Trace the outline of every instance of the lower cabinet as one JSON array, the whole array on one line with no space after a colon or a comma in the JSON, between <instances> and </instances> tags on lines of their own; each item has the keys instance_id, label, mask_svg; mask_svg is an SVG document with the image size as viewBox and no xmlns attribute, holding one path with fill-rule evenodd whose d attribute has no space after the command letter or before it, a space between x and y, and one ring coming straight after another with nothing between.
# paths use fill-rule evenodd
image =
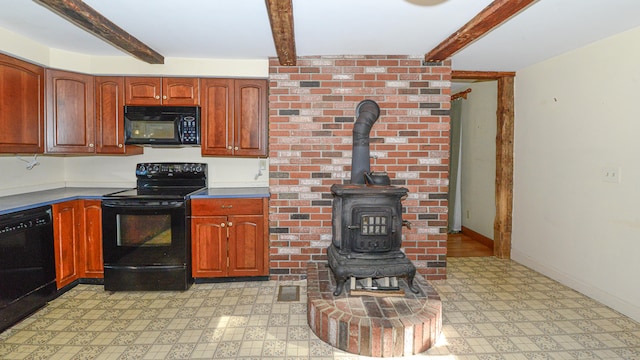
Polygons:
<instances>
[{"instance_id":1,"label":"lower cabinet","mask_svg":"<svg viewBox=\"0 0 640 360\"><path fill-rule=\"evenodd\" d=\"M101 205L99 200L73 200L52 205L54 232L54 243L56 274L56 281L58 289L68 285L80 278L103 278L102 250Z\"/></svg>"},{"instance_id":2,"label":"lower cabinet","mask_svg":"<svg viewBox=\"0 0 640 360\"><path fill-rule=\"evenodd\" d=\"M242 199L219 199L195 199L191 200L192 254L192 274L194 278L221 277L240 277L267 276L269 272L268 252L266 219L268 202L268 198Z\"/></svg>"},{"instance_id":3,"label":"lower cabinet","mask_svg":"<svg viewBox=\"0 0 640 360\"><path fill-rule=\"evenodd\" d=\"M102 245L102 212L100 200L82 200L82 218L80 224L81 227L80 234L81 243L79 247L80 255L78 258L80 265L79 269L81 278L104 278L104 269Z\"/></svg>"},{"instance_id":4,"label":"lower cabinet","mask_svg":"<svg viewBox=\"0 0 640 360\"><path fill-rule=\"evenodd\" d=\"M80 235L78 223L78 219L81 214L80 207L80 202L76 200L54 204L52 206L54 230L54 242L56 277L56 282L58 289L70 284L79 278L79 264L78 257L80 253L78 248L80 244Z\"/></svg>"}]
</instances>

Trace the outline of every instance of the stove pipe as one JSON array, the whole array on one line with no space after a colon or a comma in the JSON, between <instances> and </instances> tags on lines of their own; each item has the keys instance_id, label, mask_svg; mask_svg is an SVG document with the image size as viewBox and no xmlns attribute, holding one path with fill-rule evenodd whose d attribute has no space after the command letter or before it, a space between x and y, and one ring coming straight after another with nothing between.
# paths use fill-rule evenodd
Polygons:
<instances>
[{"instance_id":1,"label":"stove pipe","mask_svg":"<svg viewBox=\"0 0 640 360\"><path fill-rule=\"evenodd\" d=\"M370 131L373 125L377 120L380 114L380 109L377 103L372 100L363 100L356 106L356 114L357 118L353 130L352 166L351 173L351 184L365 184L365 174L370 174L370 159L369 136Z\"/></svg>"}]
</instances>

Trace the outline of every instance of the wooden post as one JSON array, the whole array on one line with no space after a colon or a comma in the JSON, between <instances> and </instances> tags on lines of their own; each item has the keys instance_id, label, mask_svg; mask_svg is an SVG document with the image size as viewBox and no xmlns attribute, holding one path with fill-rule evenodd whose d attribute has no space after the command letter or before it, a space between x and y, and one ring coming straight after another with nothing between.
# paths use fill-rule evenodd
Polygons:
<instances>
[{"instance_id":1,"label":"wooden post","mask_svg":"<svg viewBox=\"0 0 640 360\"><path fill-rule=\"evenodd\" d=\"M496 195L496 213L494 223L494 255L499 258L509 259L511 250L512 218L513 186L513 152L514 130L514 77L510 76L498 78L498 97L497 120L496 153L496 181L495 185Z\"/></svg>"}]
</instances>

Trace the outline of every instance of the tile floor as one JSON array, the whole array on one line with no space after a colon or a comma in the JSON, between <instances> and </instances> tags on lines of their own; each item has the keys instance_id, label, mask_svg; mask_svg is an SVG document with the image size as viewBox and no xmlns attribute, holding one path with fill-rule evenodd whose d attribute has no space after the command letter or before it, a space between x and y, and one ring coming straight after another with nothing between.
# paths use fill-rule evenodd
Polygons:
<instances>
[{"instance_id":1,"label":"tile floor","mask_svg":"<svg viewBox=\"0 0 640 360\"><path fill-rule=\"evenodd\" d=\"M335 349L318 339L307 326L306 311L305 282L268 282L196 284L188 292L130 292L110 293L95 285L79 285L55 300L29 318L0 334L0 359L337 359L342 360L364 358ZM443 299L443 332L437 344L425 353L404 359L640 359L640 324L546 277L512 261L486 257L450 258L448 262L448 280L431 282ZM301 285L299 301L277 301L279 285Z\"/></svg>"}]
</instances>

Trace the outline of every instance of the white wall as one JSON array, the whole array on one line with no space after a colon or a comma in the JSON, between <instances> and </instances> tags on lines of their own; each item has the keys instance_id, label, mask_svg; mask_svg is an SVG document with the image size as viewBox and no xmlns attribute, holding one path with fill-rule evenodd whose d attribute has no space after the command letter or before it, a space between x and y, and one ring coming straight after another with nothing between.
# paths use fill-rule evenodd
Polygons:
<instances>
[{"instance_id":1,"label":"white wall","mask_svg":"<svg viewBox=\"0 0 640 360\"><path fill-rule=\"evenodd\" d=\"M495 204L496 142L497 120L496 116L497 106L497 82L493 81L472 83L467 86L473 91L467 95L467 100L462 100L461 119L462 126L461 177L462 225L493 240L493 232L495 213Z\"/></svg>"},{"instance_id":2,"label":"white wall","mask_svg":"<svg viewBox=\"0 0 640 360\"><path fill-rule=\"evenodd\" d=\"M640 43L640 27L616 36L538 64L517 72L515 92L515 136L514 203L512 245L512 258L576 289L635 319L640 321L640 186L640 114L638 103L640 91L640 47L633 45ZM607 168L621 169L620 183L603 182L603 171Z\"/></svg>"},{"instance_id":3,"label":"white wall","mask_svg":"<svg viewBox=\"0 0 640 360\"><path fill-rule=\"evenodd\" d=\"M200 153L200 147L187 147L183 148L145 148L143 155L127 156L100 156L66 157L64 165L66 182L67 186L93 187L135 186L135 164L142 162L202 162L208 164L208 177L209 187L268 187L268 171L263 171L262 175L258 176L260 159L254 158L234 158L202 157Z\"/></svg>"},{"instance_id":4,"label":"white wall","mask_svg":"<svg viewBox=\"0 0 640 360\"><path fill-rule=\"evenodd\" d=\"M10 195L28 192L61 187L65 186L64 165L64 158L60 157L46 157L38 155L36 159L40 164L29 170L25 167L33 160L33 154L30 155L0 155L0 187L0 196Z\"/></svg>"},{"instance_id":5,"label":"white wall","mask_svg":"<svg viewBox=\"0 0 640 360\"><path fill-rule=\"evenodd\" d=\"M202 157L198 146L191 148L145 148L143 155L129 156L56 156L42 155L38 156L39 165L30 170L26 169L26 163L11 155L0 155L0 196L47 189L63 186L97 186L118 187L135 185L135 164L139 162L162 161L191 162L204 162L209 164L209 187L269 186L268 171L257 177L259 170L259 159ZM268 78L268 59L260 60L234 59L201 59L165 58L165 64L151 65L125 55L118 57L96 57L50 48L4 29L0 28L0 52L47 67L79 72L95 75L157 75L219 77L241 77ZM29 161L34 155L25 155L20 157Z\"/></svg>"},{"instance_id":6,"label":"white wall","mask_svg":"<svg viewBox=\"0 0 640 360\"><path fill-rule=\"evenodd\" d=\"M177 58L165 57L165 64L149 64L124 54L120 56L92 56L51 48L0 27L0 52L21 59L47 67L84 73L94 75L157 75L180 76L227 77L239 77L268 78L268 59L215 59Z\"/></svg>"}]
</instances>

